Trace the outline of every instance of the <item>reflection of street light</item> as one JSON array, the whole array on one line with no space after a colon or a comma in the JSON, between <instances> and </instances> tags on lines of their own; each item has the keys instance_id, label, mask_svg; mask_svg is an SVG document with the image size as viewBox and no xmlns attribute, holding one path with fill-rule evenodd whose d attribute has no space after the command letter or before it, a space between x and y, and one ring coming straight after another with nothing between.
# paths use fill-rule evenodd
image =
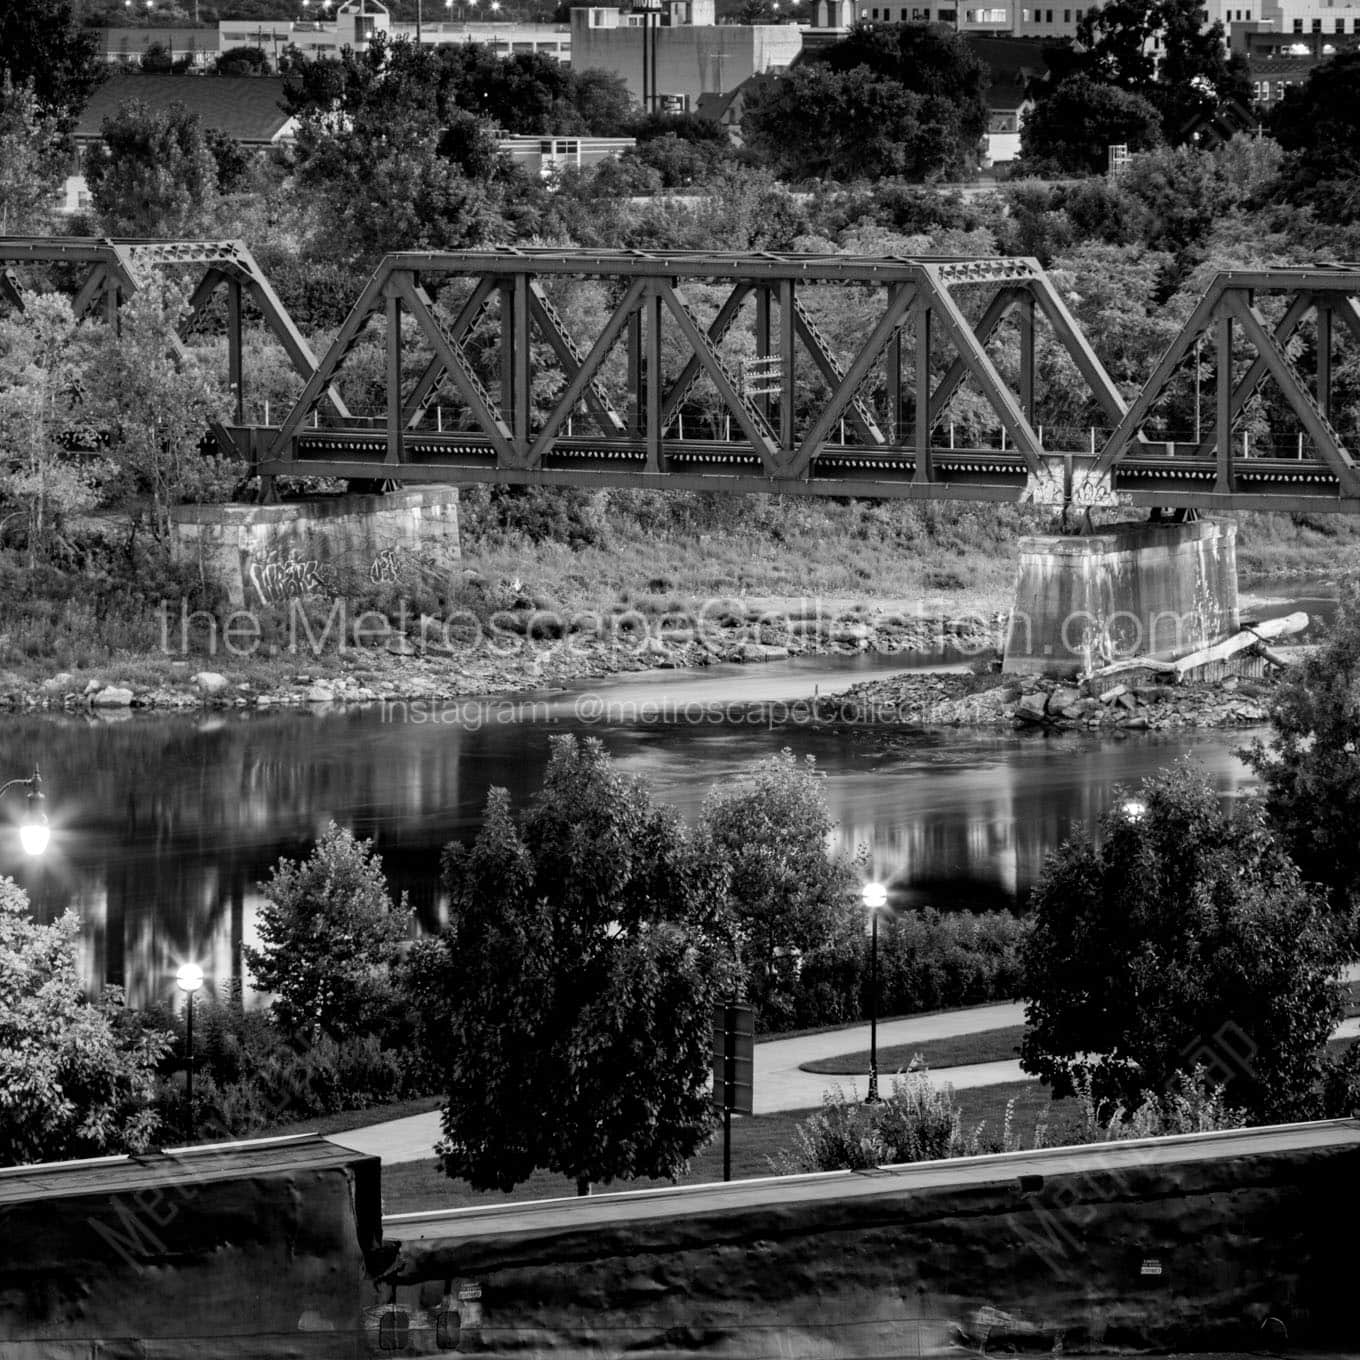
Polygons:
<instances>
[{"instance_id":1,"label":"reflection of street light","mask_svg":"<svg viewBox=\"0 0 1360 1360\"><path fill-rule=\"evenodd\" d=\"M204 979L203 969L195 963L185 963L177 970L176 985L187 994L186 1033L186 1099L185 1134L186 1144L192 1144L194 1139L193 1084L193 1019L194 995L202 986Z\"/></svg>"},{"instance_id":2,"label":"reflection of street light","mask_svg":"<svg viewBox=\"0 0 1360 1360\"><path fill-rule=\"evenodd\" d=\"M877 1061L877 1016L878 1002L877 949L879 912L887 903L887 889L882 883L872 882L865 885L862 890L863 903L871 918L870 1020L871 1027L870 1064L868 1087L865 1103L876 1103L879 1099Z\"/></svg>"},{"instance_id":3,"label":"reflection of street light","mask_svg":"<svg viewBox=\"0 0 1360 1360\"><path fill-rule=\"evenodd\" d=\"M25 852L31 855L40 855L46 850L50 837L50 829L45 812L45 798L41 791L42 781L36 764L32 777L11 780L0 787L0 796L17 786L28 788L27 809L24 820L20 826L20 841Z\"/></svg>"}]
</instances>

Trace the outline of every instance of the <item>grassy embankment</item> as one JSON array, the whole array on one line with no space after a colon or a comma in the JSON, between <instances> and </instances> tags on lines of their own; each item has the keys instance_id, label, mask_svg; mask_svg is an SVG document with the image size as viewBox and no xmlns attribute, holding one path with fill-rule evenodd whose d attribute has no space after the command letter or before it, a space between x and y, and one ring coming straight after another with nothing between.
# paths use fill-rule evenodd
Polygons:
<instances>
[{"instance_id":1,"label":"grassy embankment","mask_svg":"<svg viewBox=\"0 0 1360 1360\"><path fill-rule=\"evenodd\" d=\"M471 492L465 514L463 574L422 606L432 612L498 608L510 581L539 606L568 613L640 611L646 617L691 612L713 598L738 597L758 608L845 613L885 609L911 617L990 615L1009 607L1018 537L1048 528L1046 516L1021 507L963 503L839 502L800 498L598 493L560 521L529 516L525 523L507 522L474 503ZM88 679L153 687L207 666L263 689L285 684L298 672L389 675L412 663L383 653L269 654L266 646L247 658L209 657L200 646L185 658L178 650L178 606L170 609L169 649L158 602L178 598L185 574L144 572L135 581L121 582L116 561L81 570L28 572L12 557L0 560L0 689L16 689L65 670L81 685ZM1239 566L1244 585L1300 576L1332 579L1360 569L1360 528L1345 518L1240 515Z\"/></svg>"}]
</instances>

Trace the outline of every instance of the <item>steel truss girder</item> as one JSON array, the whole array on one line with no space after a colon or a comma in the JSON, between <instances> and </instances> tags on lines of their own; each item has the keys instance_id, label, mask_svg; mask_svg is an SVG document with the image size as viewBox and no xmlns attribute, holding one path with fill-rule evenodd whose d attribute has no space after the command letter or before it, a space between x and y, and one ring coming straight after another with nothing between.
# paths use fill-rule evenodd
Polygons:
<instances>
[{"instance_id":1,"label":"steel truss girder","mask_svg":"<svg viewBox=\"0 0 1360 1360\"><path fill-rule=\"evenodd\" d=\"M187 311L176 332L167 338L168 347L179 359L185 356L184 340L205 313L215 293L224 286L228 292L228 365L234 391L237 423L243 418L244 406L241 317L241 298L248 295L295 369L304 380L316 370L317 360L304 336L298 330L243 241L235 240L211 241L178 241L131 238L72 238L0 237L0 289L8 302L22 310L26 296L13 272L15 266L54 264L89 266L71 302L77 320L91 314L102 304L104 321L115 325L122 300L155 282L161 271L173 267L200 269L188 302ZM347 420L350 414L336 392L326 394L335 419ZM5 279L14 286L2 287Z\"/></svg>"},{"instance_id":2,"label":"steel truss girder","mask_svg":"<svg viewBox=\"0 0 1360 1360\"><path fill-rule=\"evenodd\" d=\"M1195 459L1213 461L1215 495L1233 495L1258 480L1259 458L1243 456L1234 446L1233 428L1267 377L1272 378L1316 452L1292 462L1297 478L1328 483L1341 503L1360 495L1360 473L1355 456L1331 421L1334 320L1355 340L1360 342L1360 270L1330 267L1226 272L1215 277L1101 451L1089 474L1094 479L1111 479L1123 498L1146 472L1134 469L1136 441L1144 441L1143 426L1168 390L1189 353L1207 340L1214 351L1214 412L1210 429L1191 450ZM1316 371L1311 380L1289 356L1288 347L1311 314L1316 322ZM1267 294L1287 301L1283 312L1272 325L1257 302ZM1240 364L1239 339L1251 347L1251 357L1242 376L1235 376ZM1251 502L1266 508L1259 493L1250 493ZM1162 457L1181 459L1179 448Z\"/></svg>"},{"instance_id":3,"label":"steel truss girder","mask_svg":"<svg viewBox=\"0 0 1360 1360\"><path fill-rule=\"evenodd\" d=\"M1126 410L1119 394L1036 261L794 255L503 250L388 255L378 267L295 406L266 446L269 462L287 462L325 385L331 383L375 314L389 317L386 464L401 465L426 432L423 422L441 384L451 381L474 434L494 453L493 463L466 474L493 481L498 470L543 468L572 437L571 419L583 401L605 444L620 451L638 447L656 475L670 472L684 432L678 421L697 381L708 380L736 435L704 441L718 459L749 454L772 483L814 479L821 461L860 447L910 455L913 478L927 482L950 475L930 443L933 426L963 381L973 382L1033 477L1043 474L1044 451L1034 425L1034 320L1042 316L1112 419ZM805 288L814 285L871 286L885 299L867 333L849 356L836 355L806 303ZM550 277L602 280L623 288L592 341L573 335L543 286ZM752 396L719 349L754 297L757 350L769 365L768 385ZM487 392L465 343L499 298L499 402ZM985 348L998 325L1013 311L1021 324L1019 391L1010 388ZM431 353L410 393L404 390L401 355L391 339L402 316L413 319ZM451 327L440 323L424 284L463 279L473 285ZM546 352L554 358L562 379L550 411L534 416L528 395ZM628 351L628 417L603 382L603 367L620 341ZM800 411L799 349L829 389L816 410ZM717 312L705 325L685 294L688 282L719 284ZM902 419L904 341L915 340L906 350L915 371L915 420ZM965 317L979 288L994 293L975 329ZM886 420L865 388L881 382L889 407ZM863 444L845 443L846 420ZM663 348L680 371L663 372ZM943 368L945 377L932 390L930 374Z\"/></svg>"}]
</instances>

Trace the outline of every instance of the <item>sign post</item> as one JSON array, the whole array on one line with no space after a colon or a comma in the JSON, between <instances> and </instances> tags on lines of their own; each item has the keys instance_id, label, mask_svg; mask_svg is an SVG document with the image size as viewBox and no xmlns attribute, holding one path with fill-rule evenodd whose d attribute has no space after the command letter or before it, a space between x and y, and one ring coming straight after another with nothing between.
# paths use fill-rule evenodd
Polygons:
<instances>
[{"instance_id":1,"label":"sign post","mask_svg":"<svg viewBox=\"0 0 1360 1360\"><path fill-rule=\"evenodd\" d=\"M754 1013L750 1006L730 1003L715 1006L713 1020L713 1099L723 1115L723 1181L731 1180L731 1113L753 1114Z\"/></svg>"}]
</instances>

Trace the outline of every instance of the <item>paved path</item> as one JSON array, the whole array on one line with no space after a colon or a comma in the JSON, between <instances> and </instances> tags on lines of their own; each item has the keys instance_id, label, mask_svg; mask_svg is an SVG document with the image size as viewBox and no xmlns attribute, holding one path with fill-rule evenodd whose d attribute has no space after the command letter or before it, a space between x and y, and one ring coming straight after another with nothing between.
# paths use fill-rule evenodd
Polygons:
<instances>
[{"instance_id":1,"label":"paved path","mask_svg":"<svg viewBox=\"0 0 1360 1360\"><path fill-rule=\"evenodd\" d=\"M764 1114L820 1106L824 1093L838 1087L848 1097L863 1098L866 1082L865 1076L830 1076L800 1071L800 1064L867 1050L869 1045L868 1024L755 1045L755 1113ZM1008 1002L880 1022L877 1030L881 1049L1023 1024L1023 1004ZM440 1134L438 1112L430 1112L332 1135L332 1141L358 1152L380 1156L387 1165L428 1159ZM1014 1059L932 1070L932 1077L960 1091L1027 1079ZM1360 1016L1344 1020L1335 1037L1360 1038ZM1359 966L1347 970L1347 980L1360 980ZM881 1076L885 1087L892 1078L886 1073Z\"/></svg>"}]
</instances>

